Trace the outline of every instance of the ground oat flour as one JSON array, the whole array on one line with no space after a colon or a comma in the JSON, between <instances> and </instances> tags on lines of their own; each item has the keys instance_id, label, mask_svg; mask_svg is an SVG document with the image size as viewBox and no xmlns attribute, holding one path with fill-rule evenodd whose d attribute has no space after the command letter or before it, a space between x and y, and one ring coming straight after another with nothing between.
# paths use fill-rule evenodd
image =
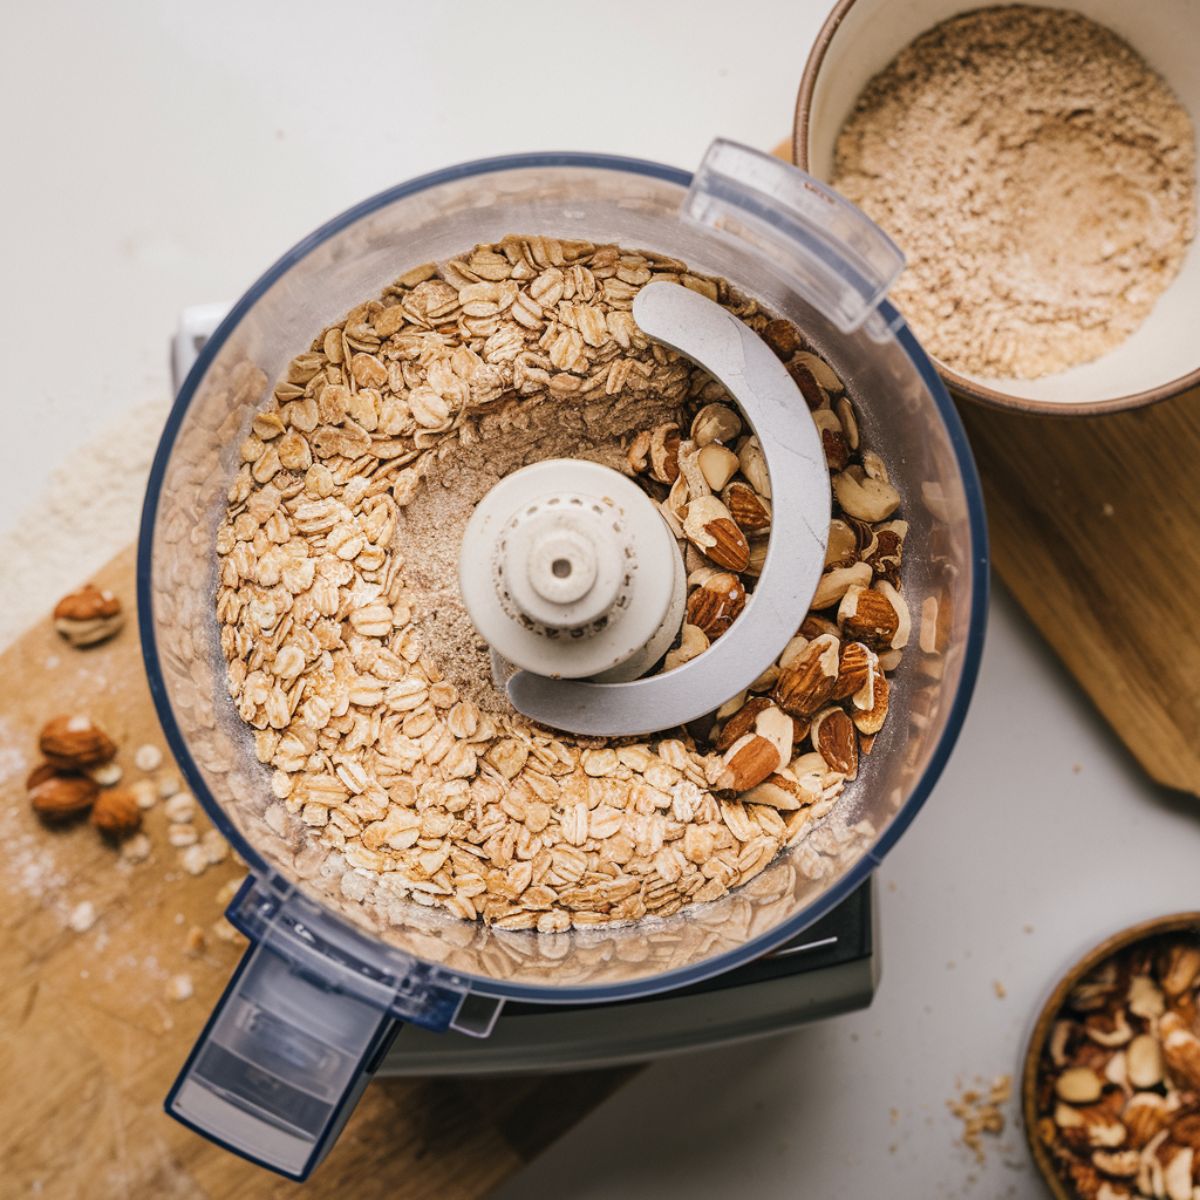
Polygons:
<instances>
[{"instance_id":1,"label":"ground oat flour","mask_svg":"<svg viewBox=\"0 0 1200 1200\"><path fill-rule=\"evenodd\" d=\"M866 86L838 139L832 183L890 232L908 256L908 268L891 293L926 347L953 368L985 376L1035 378L1102 356L1135 331L1177 273L1195 228L1195 149L1191 120L1165 83L1130 46L1106 28L1072 12L1021 6L976 10L944 22L919 37Z\"/></svg>"}]
</instances>

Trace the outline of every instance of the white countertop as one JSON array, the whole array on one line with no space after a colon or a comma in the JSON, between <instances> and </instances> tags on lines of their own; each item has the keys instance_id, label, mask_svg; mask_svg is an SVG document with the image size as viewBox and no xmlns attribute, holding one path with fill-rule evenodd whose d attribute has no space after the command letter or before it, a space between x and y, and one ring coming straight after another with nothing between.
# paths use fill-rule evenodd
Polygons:
<instances>
[{"instance_id":1,"label":"white countertop","mask_svg":"<svg viewBox=\"0 0 1200 1200\"><path fill-rule=\"evenodd\" d=\"M125 1L102 5L14 5L0 47L1 144L6 175L0 327L6 370L0 461L0 560L21 565L0 575L0 642L134 536L141 477L168 392L167 341L183 305L235 297L288 246L328 216L382 187L446 163L502 152L555 148L621 152L690 167L718 133L767 148L788 132L798 75L826 4L807 0L746 5L626 0L588 7L555 2L426 4L210 3L184 6ZM1089 943L1136 918L1194 905L1200 834L1195 805L1152 789L1003 595L994 606L979 692L954 758L926 809L881 871L883 980L872 1009L771 1042L664 1062L645 1071L501 1192L501 1196L644 1197L1022 1197L1039 1195L1016 1130L991 1145L982 1169L961 1148L944 1102L973 1078L1013 1072L1036 1003L1062 966ZM106 506L79 465L103 452L115 465ZM52 532L36 514L61 513Z\"/></svg>"}]
</instances>

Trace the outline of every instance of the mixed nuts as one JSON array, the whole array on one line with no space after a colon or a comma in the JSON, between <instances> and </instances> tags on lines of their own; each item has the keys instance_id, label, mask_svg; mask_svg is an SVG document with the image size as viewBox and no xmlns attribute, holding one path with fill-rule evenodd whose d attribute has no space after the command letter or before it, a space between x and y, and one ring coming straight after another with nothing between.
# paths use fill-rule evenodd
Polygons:
<instances>
[{"instance_id":1,"label":"mixed nuts","mask_svg":"<svg viewBox=\"0 0 1200 1200\"><path fill-rule=\"evenodd\" d=\"M1200 937L1175 934L1140 942L1117 953L1074 986L1049 1032L1039 1063L1036 1134L1077 1200L1132 1200L1135 1196L1162 1200L1195 1200L1200 1184Z\"/></svg>"}]
</instances>

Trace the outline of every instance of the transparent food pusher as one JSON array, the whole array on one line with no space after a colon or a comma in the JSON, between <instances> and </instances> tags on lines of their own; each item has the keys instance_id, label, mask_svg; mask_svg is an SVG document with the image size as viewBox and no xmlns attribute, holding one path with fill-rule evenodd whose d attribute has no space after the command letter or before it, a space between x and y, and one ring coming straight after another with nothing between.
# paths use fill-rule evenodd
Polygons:
<instances>
[{"instance_id":1,"label":"transparent food pusher","mask_svg":"<svg viewBox=\"0 0 1200 1200\"><path fill-rule=\"evenodd\" d=\"M716 142L695 175L638 160L571 154L517 156L466 164L400 185L332 220L289 252L236 304L209 340L179 393L152 469L139 545L139 612L150 685L169 743L199 800L251 868L227 915L252 943L168 1099L168 1112L236 1152L291 1177L303 1179L327 1151L401 1022L486 1038L507 1001L546 1006L607 1004L685 988L759 958L821 919L860 886L917 813L943 767L964 716L978 666L986 601L986 547L978 482L959 420L930 363L884 294L901 263L892 244L851 205L795 168L732 143ZM268 822L269 778L229 698L216 620L214 538L245 429L289 360L323 327L413 264L440 260L515 231L652 248L728 281L801 329L844 380L858 407L860 423L901 494L907 523L904 586L913 610L935 597L946 649L934 660L907 654L892 679L892 715L858 778L839 802L866 833L848 850L828 859L798 845L723 899L627 925L541 934L464 922L414 903L379 928L317 880L298 832ZM769 550L785 573L813 538L798 514L776 513ZM784 441L802 441L812 424L799 393ZM765 600L738 619L762 627L781 621ZM648 680L615 682L632 698Z\"/></svg>"}]
</instances>

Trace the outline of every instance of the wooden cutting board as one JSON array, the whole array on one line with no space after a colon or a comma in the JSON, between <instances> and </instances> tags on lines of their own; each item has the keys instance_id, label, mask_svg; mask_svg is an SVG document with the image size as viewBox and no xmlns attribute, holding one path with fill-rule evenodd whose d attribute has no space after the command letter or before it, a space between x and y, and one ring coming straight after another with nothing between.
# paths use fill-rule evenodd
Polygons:
<instances>
[{"instance_id":1,"label":"wooden cutting board","mask_svg":"<svg viewBox=\"0 0 1200 1200\"><path fill-rule=\"evenodd\" d=\"M959 402L983 480L994 564L998 575L1152 780L1200 796L1200 478L1200 389L1149 408L1099 417L1047 418L984 408L965 399Z\"/></svg>"},{"instance_id":2,"label":"wooden cutting board","mask_svg":"<svg viewBox=\"0 0 1200 1200\"><path fill-rule=\"evenodd\" d=\"M143 777L132 761L140 744L164 746L143 672L134 618L134 555L131 547L95 578L122 598L130 614L126 627L110 643L86 650L71 649L45 620L0 656L0 837L0 1081L0 1196L200 1198L294 1196L295 1186L220 1150L165 1116L161 1102L242 950L210 933L221 911L217 891L244 872L229 860L196 877L181 871L161 804L145 815L153 854L141 864L126 863L86 823L56 831L37 822L26 803L24 778L36 761L36 734L46 719L61 712L86 711L119 742L125 783ZM305 1187L305 1197L473 1198L485 1195L611 1093L632 1072L618 1070L529 1079L376 1081L368 1090L334 1150ZM96 924L80 934L67 921L81 902L93 903ZM167 983L178 974L190 977L195 995L185 1001L167 999ZM201 956L189 957L184 941L193 926L210 932Z\"/></svg>"}]
</instances>

